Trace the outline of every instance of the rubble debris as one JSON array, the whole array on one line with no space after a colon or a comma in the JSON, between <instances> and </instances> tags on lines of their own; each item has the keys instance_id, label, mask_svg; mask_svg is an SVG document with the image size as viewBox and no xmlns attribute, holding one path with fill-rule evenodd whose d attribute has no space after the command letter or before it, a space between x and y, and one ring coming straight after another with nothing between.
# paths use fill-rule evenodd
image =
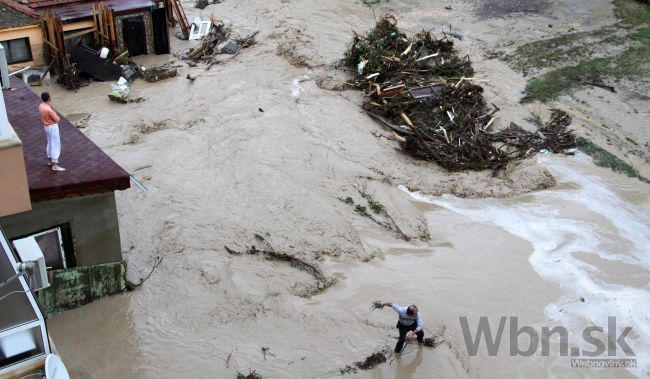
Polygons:
<instances>
[{"instance_id":1,"label":"rubble debris","mask_svg":"<svg viewBox=\"0 0 650 379\"><path fill-rule=\"evenodd\" d=\"M445 341L437 336L433 336L435 337L428 337L424 338L422 344L429 347L435 348L441 344Z\"/></svg>"},{"instance_id":2,"label":"rubble debris","mask_svg":"<svg viewBox=\"0 0 650 379\"><path fill-rule=\"evenodd\" d=\"M120 77L116 84L112 84L112 92L108 96L110 100L121 103L128 103L127 99L130 93L130 85L129 87L128 82L124 77Z\"/></svg>"},{"instance_id":3,"label":"rubble debris","mask_svg":"<svg viewBox=\"0 0 650 379\"><path fill-rule=\"evenodd\" d=\"M114 58L113 63L114 64L118 64L122 65L123 64L127 64L129 59L129 54L128 50L124 50L124 51L120 53Z\"/></svg>"},{"instance_id":4,"label":"rubble debris","mask_svg":"<svg viewBox=\"0 0 650 379\"><path fill-rule=\"evenodd\" d=\"M232 39L229 39L225 41L218 44L216 50L226 54L235 54L240 50L240 46Z\"/></svg>"},{"instance_id":5,"label":"rubble debris","mask_svg":"<svg viewBox=\"0 0 650 379\"><path fill-rule=\"evenodd\" d=\"M358 369L364 370L368 370L373 368L378 365L387 361L387 355L391 352L387 349L374 353L367 357L362 361L355 362L351 365L347 365L343 368L340 369L340 373L342 374L354 373L358 372Z\"/></svg>"},{"instance_id":6,"label":"rubble debris","mask_svg":"<svg viewBox=\"0 0 650 379\"><path fill-rule=\"evenodd\" d=\"M377 352L369 356L363 361L359 362L355 362L355 366L363 370L367 370L372 368L379 364L387 362L386 356L384 352Z\"/></svg>"},{"instance_id":7,"label":"rubble debris","mask_svg":"<svg viewBox=\"0 0 650 379\"><path fill-rule=\"evenodd\" d=\"M127 63L120 66L122 74L121 77L123 77L130 82L132 82L138 74L138 69L136 64L134 63L127 62Z\"/></svg>"},{"instance_id":8,"label":"rubble debris","mask_svg":"<svg viewBox=\"0 0 650 379\"><path fill-rule=\"evenodd\" d=\"M190 34L189 36L189 40L197 40L202 38L209 33L212 25L212 21L202 21L200 17L195 17L195 19L191 26ZM207 1L206 4L207 7ZM201 1L203 0L198 0Z\"/></svg>"},{"instance_id":9,"label":"rubble debris","mask_svg":"<svg viewBox=\"0 0 650 379\"><path fill-rule=\"evenodd\" d=\"M241 38L236 38L232 36L230 27L219 21L210 21L207 34L202 37L198 45L180 57L189 62L197 62L202 61L208 64L208 68L212 65L218 63L216 56L220 54L226 54L237 55L242 48L247 48L255 43L255 38L258 33L257 31L251 34ZM204 30L203 25L200 30Z\"/></svg>"},{"instance_id":10,"label":"rubble debris","mask_svg":"<svg viewBox=\"0 0 650 379\"><path fill-rule=\"evenodd\" d=\"M170 63L166 63L160 66L140 67L139 74L145 81L150 82L156 82L165 79L177 76L177 68Z\"/></svg>"},{"instance_id":11,"label":"rubble debris","mask_svg":"<svg viewBox=\"0 0 650 379\"><path fill-rule=\"evenodd\" d=\"M364 36L355 33L341 63L352 70L361 72L350 84L365 91L366 97L363 106L367 113L382 125L395 133L403 150L416 158L433 161L450 171L501 169L511 162L527 158L544 149L557 153L576 146L575 135L567 128L571 121L570 117L562 111L554 110L550 121L535 132L529 132L512 123L508 128L495 132L489 131L498 108L489 109L482 95L483 88L474 83L472 65L468 57L459 57L452 41L446 35L439 40L429 32L423 31L410 38L398 29L396 17L386 14L379 19L375 27Z\"/></svg>"},{"instance_id":12,"label":"rubble debris","mask_svg":"<svg viewBox=\"0 0 650 379\"><path fill-rule=\"evenodd\" d=\"M38 86L42 85L42 80L41 75L37 74L29 74L31 75L27 76L27 83L31 86Z\"/></svg>"},{"instance_id":13,"label":"rubble debris","mask_svg":"<svg viewBox=\"0 0 650 379\"><path fill-rule=\"evenodd\" d=\"M208 0L196 0L195 4L195 8L201 9L202 10L206 8L209 4Z\"/></svg>"},{"instance_id":14,"label":"rubble debris","mask_svg":"<svg viewBox=\"0 0 650 379\"><path fill-rule=\"evenodd\" d=\"M162 130L167 129L168 127L167 120L162 120L160 121L155 121L150 124L145 123L141 123L137 125L136 126L141 134L148 134Z\"/></svg>"},{"instance_id":15,"label":"rubble debris","mask_svg":"<svg viewBox=\"0 0 650 379\"><path fill-rule=\"evenodd\" d=\"M87 125L90 119L91 115L90 113L72 113L74 114L70 114L66 115L66 119L72 123L75 127L80 128L85 128Z\"/></svg>"},{"instance_id":16,"label":"rubble debris","mask_svg":"<svg viewBox=\"0 0 650 379\"><path fill-rule=\"evenodd\" d=\"M263 377L254 370L250 370L248 375L243 375L245 374L239 373L237 375L237 379L263 379Z\"/></svg>"},{"instance_id":17,"label":"rubble debris","mask_svg":"<svg viewBox=\"0 0 650 379\"><path fill-rule=\"evenodd\" d=\"M130 92L130 82L123 77L119 77L121 78L116 83L112 85L112 92L108 96L111 101L113 101L124 104L131 103L139 103L145 101L146 99L142 97L133 98L129 98Z\"/></svg>"},{"instance_id":18,"label":"rubble debris","mask_svg":"<svg viewBox=\"0 0 650 379\"><path fill-rule=\"evenodd\" d=\"M62 85L67 89L71 90L75 90L81 87L83 84L79 76L81 71L78 69L74 63L70 63L65 57L64 60L63 67L63 71L58 75L57 82Z\"/></svg>"}]
</instances>

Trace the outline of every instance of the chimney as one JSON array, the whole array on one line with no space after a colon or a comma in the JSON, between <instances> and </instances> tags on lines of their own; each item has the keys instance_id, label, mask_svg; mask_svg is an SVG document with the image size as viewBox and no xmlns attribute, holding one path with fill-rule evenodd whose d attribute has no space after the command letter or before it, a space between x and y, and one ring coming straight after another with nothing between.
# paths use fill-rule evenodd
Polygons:
<instances>
[{"instance_id":1,"label":"chimney","mask_svg":"<svg viewBox=\"0 0 650 379\"><path fill-rule=\"evenodd\" d=\"M4 92L0 98L0 141L11 139L13 138L13 133L11 132L7 115L4 99ZM9 79L7 62L4 48L0 43L0 68L2 83L2 90L10 88L10 83Z\"/></svg>"}]
</instances>

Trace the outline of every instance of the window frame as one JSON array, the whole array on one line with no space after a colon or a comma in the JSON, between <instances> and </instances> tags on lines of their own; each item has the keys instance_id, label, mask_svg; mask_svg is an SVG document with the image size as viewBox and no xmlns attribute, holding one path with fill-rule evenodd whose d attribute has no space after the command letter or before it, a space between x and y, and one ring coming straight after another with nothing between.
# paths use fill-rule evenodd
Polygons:
<instances>
[{"instance_id":1,"label":"window frame","mask_svg":"<svg viewBox=\"0 0 650 379\"><path fill-rule=\"evenodd\" d=\"M63 267L61 269L65 269L69 267L67 260L67 256L63 236L62 230L61 226L56 226L45 230L31 235L29 236L34 238L56 231L60 250L60 256ZM47 267L48 271L54 269L54 267Z\"/></svg>"},{"instance_id":2,"label":"window frame","mask_svg":"<svg viewBox=\"0 0 650 379\"><path fill-rule=\"evenodd\" d=\"M43 229L23 235L12 238L10 242L12 243L14 240L29 237L35 237L52 231L58 229L58 233L59 241L63 255L63 261L65 265L64 269L77 267L77 262L75 253L73 236L70 221L65 223L51 226L45 229ZM47 268L48 272L53 269Z\"/></svg>"},{"instance_id":3,"label":"window frame","mask_svg":"<svg viewBox=\"0 0 650 379\"><path fill-rule=\"evenodd\" d=\"M7 51L9 56L11 56L10 42L13 41L24 40L26 41L27 49L29 55L28 59L24 60L18 60L14 61L7 58L7 64L15 64L28 62L33 61L33 54L31 48L30 38L28 36L24 37L16 38L13 39L0 41L1 42L6 44L5 50Z\"/></svg>"}]
</instances>

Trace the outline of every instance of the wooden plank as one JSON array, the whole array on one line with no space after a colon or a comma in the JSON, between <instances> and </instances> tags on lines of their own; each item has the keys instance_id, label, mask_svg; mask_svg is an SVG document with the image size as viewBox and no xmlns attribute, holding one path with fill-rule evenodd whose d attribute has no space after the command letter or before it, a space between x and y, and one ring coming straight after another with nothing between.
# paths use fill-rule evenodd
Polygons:
<instances>
[{"instance_id":1,"label":"wooden plank","mask_svg":"<svg viewBox=\"0 0 650 379\"><path fill-rule=\"evenodd\" d=\"M109 23L110 21L111 37L111 41L113 51L117 50L117 35L115 25L114 9L111 9L109 15L110 13L110 17Z\"/></svg>"},{"instance_id":2,"label":"wooden plank","mask_svg":"<svg viewBox=\"0 0 650 379\"><path fill-rule=\"evenodd\" d=\"M101 8L101 3L96 3L97 9L98 32L99 40L99 44L103 46L103 38L104 40L103 31L103 20Z\"/></svg>"},{"instance_id":3,"label":"wooden plank","mask_svg":"<svg viewBox=\"0 0 650 379\"><path fill-rule=\"evenodd\" d=\"M99 30L98 25L98 21L96 3L93 3L92 6L92 13L94 29L94 41L97 42L99 38L98 31Z\"/></svg>"},{"instance_id":4,"label":"wooden plank","mask_svg":"<svg viewBox=\"0 0 650 379\"><path fill-rule=\"evenodd\" d=\"M82 31L67 35L64 35L64 40L66 40L74 38L90 33L97 31L95 30L97 29L94 28L90 29Z\"/></svg>"},{"instance_id":5,"label":"wooden plank","mask_svg":"<svg viewBox=\"0 0 650 379\"><path fill-rule=\"evenodd\" d=\"M56 51L54 52L58 52L58 48L54 46L51 42L46 39L44 39L43 42L44 42L52 49Z\"/></svg>"}]
</instances>

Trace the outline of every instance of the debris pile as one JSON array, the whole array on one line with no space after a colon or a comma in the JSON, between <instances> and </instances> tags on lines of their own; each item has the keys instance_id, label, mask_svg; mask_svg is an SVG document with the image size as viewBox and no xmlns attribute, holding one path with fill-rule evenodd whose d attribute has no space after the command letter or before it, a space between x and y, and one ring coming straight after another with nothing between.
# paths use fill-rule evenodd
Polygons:
<instances>
[{"instance_id":1,"label":"debris pile","mask_svg":"<svg viewBox=\"0 0 650 379\"><path fill-rule=\"evenodd\" d=\"M513 123L507 128L498 132L491 132L490 127L495 119L494 114L500 109L487 107L482 95L483 88L473 83L473 70L469 57L458 57L453 41L445 36L438 40L429 32L423 31L410 38L399 30L394 16L387 15L380 18L375 27L364 36L355 34L341 63L353 69L359 74L351 84L365 91L366 99L363 106L370 116L394 133L394 138L400 142L402 149L417 158L434 161L449 171L496 169L502 168L512 161L526 158L544 149L554 152L560 152L575 147L575 135L566 128L572 122L569 116L558 110L554 110L552 120L535 132L529 132Z\"/></svg>"},{"instance_id":2,"label":"debris pile","mask_svg":"<svg viewBox=\"0 0 650 379\"><path fill-rule=\"evenodd\" d=\"M195 8L201 9L205 9L209 4L208 0L196 0L195 3Z\"/></svg>"},{"instance_id":3,"label":"debris pile","mask_svg":"<svg viewBox=\"0 0 650 379\"><path fill-rule=\"evenodd\" d=\"M355 362L355 366L363 370L367 370L372 368L379 364L387 362L386 356L384 352L377 352L369 356L363 361Z\"/></svg>"},{"instance_id":4,"label":"debris pile","mask_svg":"<svg viewBox=\"0 0 650 379\"><path fill-rule=\"evenodd\" d=\"M255 38L258 33L257 31L247 36L240 38L233 37L230 27L219 21L211 21L209 32L203 36L198 45L182 56L183 59L195 62L202 61L210 65L217 63L215 59L218 54L237 54L243 48L247 48L255 43Z\"/></svg>"},{"instance_id":5,"label":"debris pile","mask_svg":"<svg viewBox=\"0 0 650 379\"><path fill-rule=\"evenodd\" d=\"M141 67L140 66L139 71L140 75L145 81L150 82L156 82L168 78L175 77L177 74L177 68L170 63L167 63L159 66Z\"/></svg>"},{"instance_id":6,"label":"debris pile","mask_svg":"<svg viewBox=\"0 0 650 379\"><path fill-rule=\"evenodd\" d=\"M236 378L239 379L262 379L263 377L254 370L252 370L246 375L238 372Z\"/></svg>"}]
</instances>

